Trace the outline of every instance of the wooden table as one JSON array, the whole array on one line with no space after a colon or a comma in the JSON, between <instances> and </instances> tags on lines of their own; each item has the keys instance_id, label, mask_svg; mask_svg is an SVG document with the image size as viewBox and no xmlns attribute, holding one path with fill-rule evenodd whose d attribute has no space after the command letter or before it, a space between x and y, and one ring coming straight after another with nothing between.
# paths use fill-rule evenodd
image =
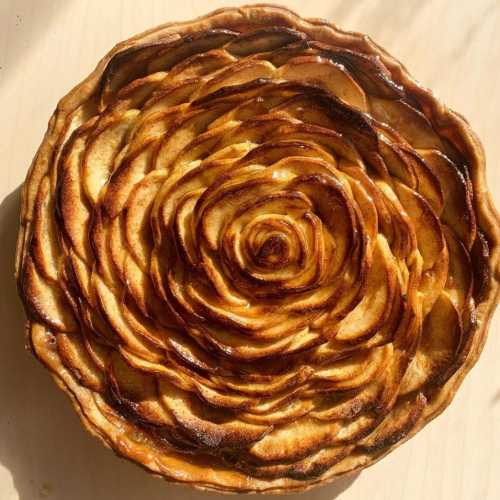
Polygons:
<instances>
[{"instance_id":1,"label":"wooden table","mask_svg":"<svg viewBox=\"0 0 500 500\"><path fill-rule=\"evenodd\" d=\"M58 99L90 72L99 58L117 42L137 32L166 21L188 19L218 7L240 3L231 1L185 0L0 0L0 200L0 270L1 274L0 301L0 496L1 500L113 500L216 499L218 495L200 493L164 483L149 476L133 465L119 460L83 430L65 396L56 388L49 376L23 349L23 314L17 298L13 277L13 260L17 223L20 185ZM307 16L324 17L348 29L365 32L400 59L421 82L433 89L448 105L464 114L482 139L487 153L489 185L500 207L500 2L496 0L358 0L296 0L283 3ZM483 356L466 380L450 408L414 438L352 482L342 482L302 495L308 499L433 500L500 499L500 336L500 314L496 314Z\"/></svg>"}]
</instances>

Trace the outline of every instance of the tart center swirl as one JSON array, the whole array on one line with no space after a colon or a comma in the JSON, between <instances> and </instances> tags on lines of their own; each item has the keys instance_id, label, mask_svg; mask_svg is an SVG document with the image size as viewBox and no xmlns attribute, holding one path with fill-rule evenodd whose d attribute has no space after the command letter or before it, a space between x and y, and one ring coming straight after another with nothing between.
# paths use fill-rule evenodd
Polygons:
<instances>
[{"instance_id":1,"label":"tart center swirl","mask_svg":"<svg viewBox=\"0 0 500 500\"><path fill-rule=\"evenodd\" d=\"M253 249L254 253L252 257L255 264L261 267L271 269L276 267L281 268L289 264L291 251L289 242L286 234L278 233L272 233L268 235L264 235L264 241L260 244L257 242L258 247Z\"/></svg>"}]
</instances>

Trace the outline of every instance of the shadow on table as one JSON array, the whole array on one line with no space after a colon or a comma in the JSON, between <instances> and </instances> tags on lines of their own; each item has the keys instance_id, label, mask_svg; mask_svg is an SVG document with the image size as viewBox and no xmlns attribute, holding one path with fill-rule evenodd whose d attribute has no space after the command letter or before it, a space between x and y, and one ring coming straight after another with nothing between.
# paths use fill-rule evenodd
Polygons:
<instances>
[{"instance_id":1,"label":"shadow on table","mask_svg":"<svg viewBox=\"0 0 500 500\"><path fill-rule=\"evenodd\" d=\"M56 388L49 375L31 356L25 349L23 335L24 315L17 293L14 277L14 258L18 225L20 189L18 188L4 199L0 206L0 277L2 281L1 295L0 372L0 400L2 404L0 415L0 463L9 470L20 500L48 499L53 500L106 500L118 498L122 500L163 500L170 495L179 500L200 500L219 499L223 496L213 493L202 493L178 486L170 485L146 474L133 464L120 460L84 431L66 396ZM352 484L357 476L352 476L306 494L309 500L332 500ZM271 498L270 494L258 498Z\"/></svg>"}]
</instances>

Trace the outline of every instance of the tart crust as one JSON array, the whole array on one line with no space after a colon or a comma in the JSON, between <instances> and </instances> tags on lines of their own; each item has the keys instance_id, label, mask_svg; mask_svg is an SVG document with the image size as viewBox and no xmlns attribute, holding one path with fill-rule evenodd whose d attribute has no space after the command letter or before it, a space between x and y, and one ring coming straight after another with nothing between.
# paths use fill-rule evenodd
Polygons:
<instances>
[{"instance_id":1,"label":"tart crust","mask_svg":"<svg viewBox=\"0 0 500 500\"><path fill-rule=\"evenodd\" d=\"M27 250L33 230L33 212L36 206L36 195L44 178L49 170L59 139L63 135L67 117L71 112L90 99L102 83L103 76L118 55L125 54L140 46L177 39L181 36L215 28L238 30L250 25L254 27L285 26L299 31L316 41L379 57L389 71L393 81L419 102L433 128L439 136L453 138L454 144L460 144L461 154L466 158L472 184L474 209L480 227L487 240L489 249L488 273L481 299L476 308L476 327L471 348L461 365L451 378L431 395L411 426L401 429L401 437L391 445L369 447L368 451L352 453L319 476L303 479L284 477L269 479L253 477L238 470L216 463L210 455L187 455L161 446L145 432L130 422L108 404L101 395L80 384L75 374L65 367L54 345L54 333L27 307L27 342L34 355L49 369L60 388L67 393L87 430L120 456L137 463L156 475L201 489L243 493L250 492L283 493L303 491L319 484L324 484L347 474L352 474L373 464L416 433L449 405L465 376L477 360L485 343L489 322L498 300L499 252L499 219L486 185L484 152L479 140L463 117L444 106L429 90L424 88L410 76L404 66L366 36L358 33L343 31L334 25L321 19L304 19L286 8L266 4L220 9L189 22L168 23L142 33L116 45L98 64L95 70L60 101L49 123L47 132L31 166L22 194L21 223L16 256L16 274L21 295L26 299L27 285L22 271L27 261Z\"/></svg>"}]
</instances>

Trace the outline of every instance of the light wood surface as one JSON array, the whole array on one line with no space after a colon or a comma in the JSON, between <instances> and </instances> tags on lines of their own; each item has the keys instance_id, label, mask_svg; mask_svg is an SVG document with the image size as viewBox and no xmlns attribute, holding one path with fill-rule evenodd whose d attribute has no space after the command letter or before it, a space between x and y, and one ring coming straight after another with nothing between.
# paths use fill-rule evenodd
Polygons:
<instances>
[{"instance_id":1,"label":"light wood surface","mask_svg":"<svg viewBox=\"0 0 500 500\"><path fill-rule=\"evenodd\" d=\"M135 466L118 459L82 429L67 399L55 386L47 373L23 350L23 315L13 280L13 264L19 201L19 188L58 99L90 72L99 58L118 41L165 21L188 19L219 7L240 4L232 1L167 0L0 0L0 201L0 418L0 499L5 500L100 500L219 499L220 495L195 492L154 479ZM500 4L499 0L327 0L280 1L303 15L329 19L344 28L365 32L406 64L414 76L437 93L451 107L466 116L483 141L488 159L488 182L500 208ZM302 498L318 500L367 500L492 500L500 498L500 313L493 320L485 351L447 411L416 436L379 463L356 478L302 494Z\"/></svg>"}]
</instances>

